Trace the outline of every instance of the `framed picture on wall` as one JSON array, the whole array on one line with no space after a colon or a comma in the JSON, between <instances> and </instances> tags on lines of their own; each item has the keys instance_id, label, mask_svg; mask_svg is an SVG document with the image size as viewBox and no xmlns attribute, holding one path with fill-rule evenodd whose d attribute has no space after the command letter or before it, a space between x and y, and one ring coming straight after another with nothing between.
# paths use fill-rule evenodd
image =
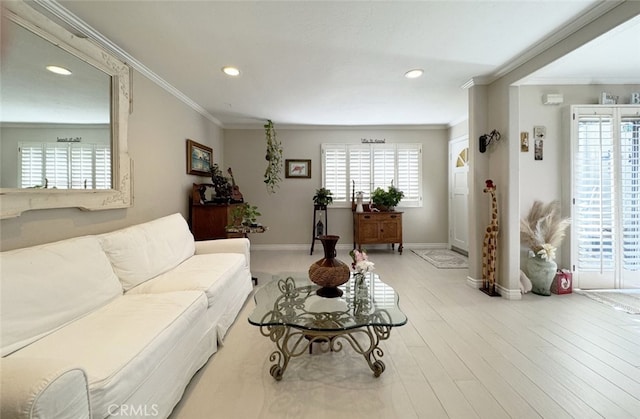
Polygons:
<instances>
[{"instance_id":1,"label":"framed picture on wall","mask_svg":"<svg viewBox=\"0 0 640 419\"><path fill-rule=\"evenodd\" d=\"M285 178L311 178L311 159L285 159Z\"/></svg>"},{"instance_id":2,"label":"framed picture on wall","mask_svg":"<svg viewBox=\"0 0 640 419\"><path fill-rule=\"evenodd\" d=\"M205 146L187 138L187 173L189 174L201 176L210 176L210 170L213 159L213 152L212 148Z\"/></svg>"}]
</instances>

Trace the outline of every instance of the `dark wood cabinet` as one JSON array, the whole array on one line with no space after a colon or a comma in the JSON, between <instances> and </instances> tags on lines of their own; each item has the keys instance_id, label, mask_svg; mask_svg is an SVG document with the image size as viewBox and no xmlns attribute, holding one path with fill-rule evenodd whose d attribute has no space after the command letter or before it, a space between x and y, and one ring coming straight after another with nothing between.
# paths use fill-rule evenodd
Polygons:
<instances>
[{"instance_id":1,"label":"dark wood cabinet","mask_svg":"<svg viewBox=\"0 0 640 419\"><path fill-rule=\"evenodd\" d=\"M222 239L237 235L230 235L226 233L225 228L230 223L231 217L231 212L235 206L243 204L218 204L206 202L200 192L203 186L213 186L204 184L193 184L192 193L189 202L189 222L192 233L197 241L203 240Z\"/></svg>"},{"instance_id":2,"label":"dark wood cabinet","mask_svg":"<svg viewBox=\"0 0 640 419\"><path fill-rule=\"evenodd\" d=\"M393 245L398 242L398 250L401 254L403 249L402 226L402 212L362 212L360 213L353 211L354 235L354 248L361 249L363 245L370 244L389 243Z\"/></svg>"}]
</instances>

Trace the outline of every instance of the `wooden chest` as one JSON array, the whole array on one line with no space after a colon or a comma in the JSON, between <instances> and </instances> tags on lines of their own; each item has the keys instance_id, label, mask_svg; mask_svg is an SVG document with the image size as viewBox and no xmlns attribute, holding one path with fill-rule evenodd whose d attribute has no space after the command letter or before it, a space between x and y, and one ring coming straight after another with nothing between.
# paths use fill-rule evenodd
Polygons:
<instances>
[{"instance_id":1,"label":"wooden chest","mask_svg":"<svg viewBox=\"0 0 640 419\"><path fill-rule=\"evenodd\" d=\"M403 244L402 231L402 212L397 212L353 212L354 232L354 248L360 249L366 244L380 244L389 243L393 245L398 242L398 251L402 253Z\"/></svg>"}]
</instances>

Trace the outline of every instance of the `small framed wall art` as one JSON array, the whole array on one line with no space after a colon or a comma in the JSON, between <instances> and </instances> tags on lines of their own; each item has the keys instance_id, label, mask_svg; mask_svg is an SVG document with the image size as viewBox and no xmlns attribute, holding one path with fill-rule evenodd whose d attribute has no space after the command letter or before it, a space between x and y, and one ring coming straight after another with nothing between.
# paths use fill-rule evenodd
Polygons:
<instances>
[{"instance_id":1,"label":"small framed wall art","mask_svg":"<svg viewBox=\"0 0 640 419\"><path fill-rule=\"evenodd\" d=\"M546 138L546 126L533 126L534 142L534 160L543 160L543 153L544 141Z\"/></svg>"},{"instance_id":2,"label":"small framed wall art","mask_svg":"<svg viewBox=\"0 0 640 419\"><path fill-rule=\"evenodd\" d=\"M285 159L285 178L311 178L311 159Z\"/></svg>"},{"instance_id":3,"label":"small framed wall art","mask_svg":"<svg viewBox=\"0 0 640 419\"><path fill-rule=\"evenodd\" d=\"M210 171L213 158L213 152L212 148L206 146L189 139L187 141L187 173L189 174L201 176L209 176L211 175Z\"/></svg>"},{"instance_id":4,"label":"small framed wall art","mask_svg":"<svg viewBox=\"0 0 640 419\"><path fill-rule=\"evenodd\" d=\"M528 152L529 150L529 133L525 131L524 131L520 133L520 144L521 152Z\"/></svg>"}]
</instances>

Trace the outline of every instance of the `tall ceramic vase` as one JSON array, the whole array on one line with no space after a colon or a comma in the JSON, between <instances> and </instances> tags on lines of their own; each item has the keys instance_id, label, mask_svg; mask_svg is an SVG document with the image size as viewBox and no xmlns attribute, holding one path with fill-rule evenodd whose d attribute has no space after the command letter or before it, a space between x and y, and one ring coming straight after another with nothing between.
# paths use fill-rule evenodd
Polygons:
<instances>
[{"instance_id":1,"label":"tall ceramic vase","mask_svg":"<svg viewBox=\"0 0 640 419\"><path fill-rule=\"evenodd\" d=\"M539 295L547 296L551 295L550 289L557 270L557 266L556 262L543 259L538 255L527 259L526 273L532 284L532 292Z\"/></svg>"},{"instance_id":2,"label":"tall ceramic vase","mask_svg":"<svg viewBox=\"0 0 640 419\"><path fill-rule=\"evenodd\" d=\"M358 192L356 195L356 211L357 213L361 213L364 212L363 203L363 194L362 192Z\"/></svg>"},{"instance_id":3,"label":"tall ceramic vase","mask_svg":"<svg viewBox=\"0 0 640 419\"><path fill-rule=\"evenodd\" d=\"M336 258L336 245L340 236L332 235L325 235L319 237L322 243L324 251L324 258L313 263L308 270L310 280L321 287L316 293L321 296L329 298L333 298L341 296L344 292L336 287L347 282L350 276L350 270L348 265Z\"/></svg>"}]
</instances>

